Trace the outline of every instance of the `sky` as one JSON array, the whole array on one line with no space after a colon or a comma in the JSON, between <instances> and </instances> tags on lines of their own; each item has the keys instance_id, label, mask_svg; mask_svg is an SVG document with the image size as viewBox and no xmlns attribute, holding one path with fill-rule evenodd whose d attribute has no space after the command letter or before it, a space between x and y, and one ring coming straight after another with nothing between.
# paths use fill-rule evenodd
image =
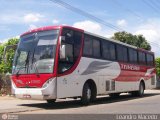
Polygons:
<instances>
[{"instance_id":1,"label":"sky","mask_svg":"<svg viewBox=\"0 0 160 120\"><path fill-rule=\"evenodd\" d=\"M136 35L141 34L145 37L152 47L152 51L155 52L156 57L160 57L160 1L158 0L62 0L65 2L90 14L103 21L104 21L105 25L95 21L94 20L67 9L61 6L56 4L50 0L0 0L0 43L4 42L9 38L16 37L29 30L34 29L39 27L55 25L67 25L77 27L93 33L107 37L111 37L117 30L110 27L106 24L111 24L116 27Z\"/></svg>"}]
</instances>

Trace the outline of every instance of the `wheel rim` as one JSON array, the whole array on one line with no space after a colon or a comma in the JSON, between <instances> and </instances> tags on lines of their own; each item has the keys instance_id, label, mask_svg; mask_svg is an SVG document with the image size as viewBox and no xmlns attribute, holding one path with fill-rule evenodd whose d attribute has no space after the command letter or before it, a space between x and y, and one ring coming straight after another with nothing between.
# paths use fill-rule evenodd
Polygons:
<instances>
[{"instance_id":1,"label":"wheel rim","mask_svg":"<svg viewBox=\"0 0 160 120\"><path fill-rule=\"evenodd\" d=\"M144 92L144 88L142 83L140 86L140 93L142 96Z\"/></svg>"},{"instance_id":2,"label":"wheel rim","mask_svg":"<svg viewBox=\"0 0 160 120\"><path fill-rule=\"evenodd\" d=\"M87 99L90 100L91 96L91 89L88 89L87 92Z\"/></svg>"}]
</instances>

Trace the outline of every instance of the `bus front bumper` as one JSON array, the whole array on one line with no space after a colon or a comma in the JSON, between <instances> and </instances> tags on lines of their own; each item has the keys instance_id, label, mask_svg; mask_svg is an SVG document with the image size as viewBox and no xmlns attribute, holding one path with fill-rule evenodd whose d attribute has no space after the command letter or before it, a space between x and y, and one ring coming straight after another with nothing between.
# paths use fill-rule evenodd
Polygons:
<instances>
[{"instance_id":1,"label":"bus front bumper","mask_svg":"<svg viewBox=\"0 0 160 120\"><path fill-rule=\"evenodd\" d=\"M53 78L52 82L49 84L44 88L17 88L13 82L12 83L12 94L17 98L23 99L38 100L43 100L56 99L56 78Z\"/></svg>"}]
</instances>

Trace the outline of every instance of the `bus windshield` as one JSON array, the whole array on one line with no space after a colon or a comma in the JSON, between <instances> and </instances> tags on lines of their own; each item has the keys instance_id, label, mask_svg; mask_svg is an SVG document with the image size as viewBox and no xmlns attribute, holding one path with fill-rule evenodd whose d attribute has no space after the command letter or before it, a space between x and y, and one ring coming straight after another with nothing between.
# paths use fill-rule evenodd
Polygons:
<instances>
[{"instance_id":1,"label":"bus windshield","mask_svg":"<svg viewBox=\"0 0 160 120\"><path fill-rule=\"evenodd\" d=\"M12 74L30 74L49 73L53 73L54 63L55 54L56 48L57 39L58 39L59 30L51 30L47 31L44 31L31 33L23 36L20 39L20 40L14 59L13 65Z\"/></svg>"}]
</instances>

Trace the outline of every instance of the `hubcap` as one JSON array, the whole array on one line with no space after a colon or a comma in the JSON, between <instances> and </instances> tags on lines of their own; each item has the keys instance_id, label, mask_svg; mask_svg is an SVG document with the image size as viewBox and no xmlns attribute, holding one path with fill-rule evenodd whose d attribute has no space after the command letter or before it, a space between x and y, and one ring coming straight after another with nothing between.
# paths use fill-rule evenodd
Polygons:
<instances>
[{"instance_id":1,"label":"hubcap","mask_svg":"<svg viewBox=\"0 0 160 120\"><path fill-rule=\"evenodd\" d=\"M143 85L141 83L140 90L140 94L142 95L144 91L143 89Z\"/></svg>"},{"instance_id":2,"label":"hubcap","mask_svg":"<svg viewBox=\"0 0 160 120\"><path fill-rule=\"evenodd\" d=\"M90 99L91 97L91 90L89 88L87 91L87 99Z\"/></svg>"}]
</instances>

